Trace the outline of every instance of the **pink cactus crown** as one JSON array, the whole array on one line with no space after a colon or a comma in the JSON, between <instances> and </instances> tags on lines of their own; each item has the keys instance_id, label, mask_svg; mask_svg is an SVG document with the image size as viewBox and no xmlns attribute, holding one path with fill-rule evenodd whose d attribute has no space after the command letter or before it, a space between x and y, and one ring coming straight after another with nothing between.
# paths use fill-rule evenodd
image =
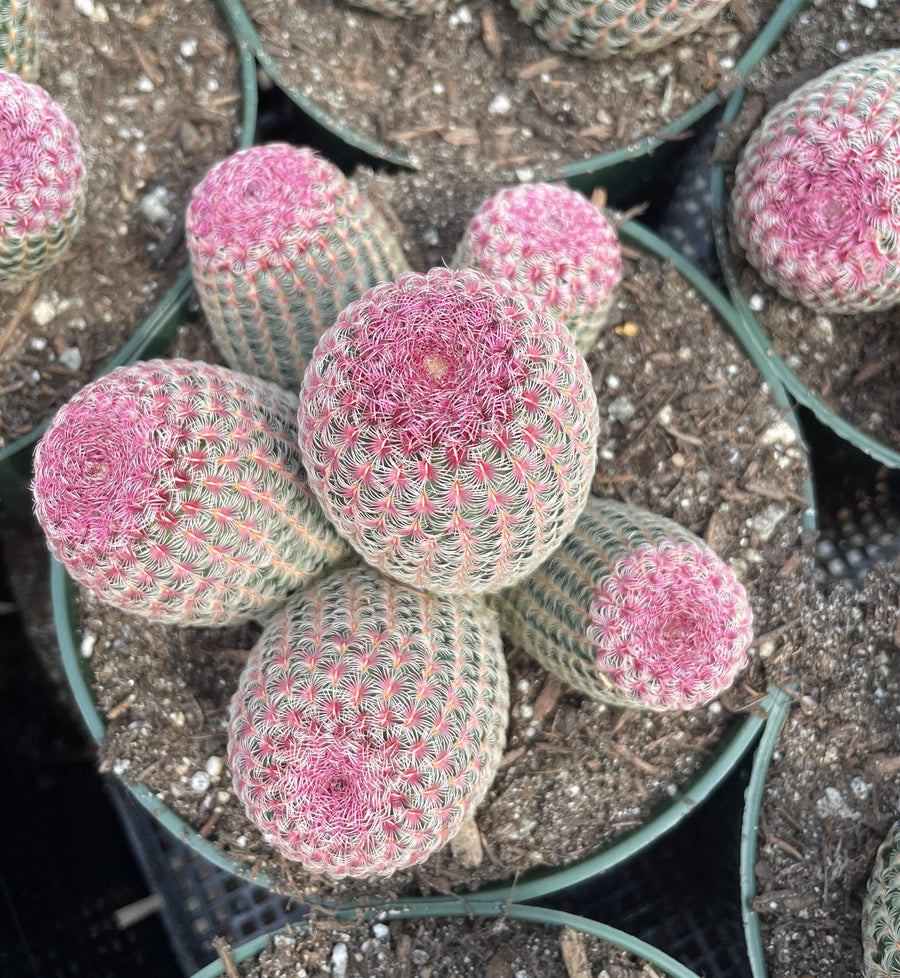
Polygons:
<instances>
[{"instance_id":1,"label":"pink cactus crown","mask_svg":"<svg viewBox=\"0 0 900 978\"><path fill-rule=\"evenodd\" d=\"M735 232L749 259L772 285L813 305L834 306L881 301L885 281L892 281L893 302L900 300L900 51L896 51L867 56L839 65L803 86L769 114L749 142L735 177Z\"/></svg>"},{"instance_id":2,"label":"pink cactus crown","mask_svg":"<svg viewBox=\"0 0 900 978\"><path fill-rule=\"evenodd\" d=\"M250 265L279 267L291 261L292 255L287 249L304 251L320 231L329 227L341 202L355 197L355 190L339 169L312 150L283 143L274 143L240 150L213 166L194 189L186 214L186 233L193 254L213 266L238 272Z\"/></svg>"},{"instance_id":3,"label":"pink cactus crown","mask_svg":"<svg viewBox=\"0 0 900 978\"><path fill-rule=\"evenodd\" d=\"M83 192L84 169L82 149L75 126L41 86L27 82L17 75L0 72L0 233L5 237L19 237L61 224L72 212Z\"/></svg>"},{"instance_id":4,"label":"pink cactus crown","mask_svg":"<svg viewBox=\"0 0 900 978\"><path fill-rule=\"evenodd\" d=\"M193 477L192 470L206 465L206 459L196 452L184 458L184 443L198 444L203 436L210 447L227 434L227 439L240 442L255 421L239 415L234 405L255 399L250 387L224 368L184 360L148 361L119 368L81 389L59 410L36 448L33 490L36 513L52 551L76 574L82 567L88 570L107 554L122 555L153 526L171 526L173 509ZM223 430L194 431L192 404L202 403L205 417L220 411Z\"/></svg>"},{"instance_id":5,"label":"pink cactus crown","mask_svg":"<svg viewBox=\"0 0 900 978\"><path fill-rule=\"evenodd\" d=\"M450 454L463 452L476 441L502 432L507 423L540 397L531 387L530 375L546 361L548 346L573 361L577 355L569 335L557 320L542 313L534 300L502 281L492 281L476 270L436 268L426 273L406 272L391 283L376 286L346 308L320 342L304 380L300 410L315 398L318 412L347 414L348 422L374 426L395 440L405 454L442 445Z\"/></svg>"},{"instance_id":6,"label":"pink cactus crown","mask_svg":"<svg viewBox=\"0 0 900 978\"><path fill-rule=\"evenodd\" d=\"M712 552L691 542L666 542L641 546L620 560L598 584L590 613L588 636L595 651L598 669L641 702L659 709L688 709L711 700L728 687L747 663L747 651L753 639L752 614L745 590L730 567Z\"/></svg>"},{"instance_id":7,"label":"pink cactus crown","mask_svg":"<svg viewBox=\"0 0 900 978\"><path fill-rule=\"evenodd\" d=\"M588 297L601 301L610 294L621 273L621 254L616 230L599 209L580 194L564 186L534 182L505 188L484 203L474 215L467 233L467 245L477 267L490 276L523 282L535 291L545 295L547 303L561 307Z\"/></svg>"}]
</instances>

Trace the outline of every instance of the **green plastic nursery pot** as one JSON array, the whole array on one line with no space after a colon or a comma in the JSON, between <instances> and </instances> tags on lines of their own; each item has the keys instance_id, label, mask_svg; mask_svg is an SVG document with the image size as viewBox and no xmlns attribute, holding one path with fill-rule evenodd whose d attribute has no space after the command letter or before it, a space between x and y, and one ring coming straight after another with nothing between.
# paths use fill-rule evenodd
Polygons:
<instances>
[{"instance_id":1,"label":"green plastic nursery pot","mask_svg":"<svg viewBox=\"0 0 900 978\"><path fill-rule=\"evenodd\" d=\"M730 299L736 313L736 336L755 362L766 362L770 373L797 403L810 410L819 421L843 439L880 463L892 469L900 468L900 453L855 426L824 402L818 393L808 387L774 347L770 338L760 323L736 280L729 260L733 255L728 232L726 214L725 167L720 163L714 163L711 173L712 217L714 238ZM728 100L723 115L723 125L727 126L737 119L747 90L742 85Z\"/></svg>"},{"instance_id":2,"label":"green plastic nursery pot","mask_svg":"<svg viewBox=\"0 0 900 978\"><path fill-rule=\"evenodd\" d=\"M712 91L655 134L638 139L628 144L590 158L569 163L558 176L580 189L587 185L596 185L598 175L602 175L602 183L611 195L627 191L633 194L639 184L649 182L673 149L673 144L689 135L692 128L723 100L722 94ZM286 81L277 59L266 47L241 0L221 0L236 35L253 54L272 81L312 120L347 146L384 162L416 169L416 161L412 156L384 142L357 131ZM735 66L734 71L738 79L745 80L776 43L792 18L809 4L810 0L783 0ZM517 179L513 173L497 173L505 183Z\"/></svg>"},{"instance_id":3,"label":"green plastic nursery pot","mask_svg":"<svg viewBox=\"0 0 900 978\"><path fill-rule=\"evenodd\" d=\"M730 775L752 748L762 730L771 701L769 697L760 704L761 710L731 719L699 770L635 829L610 841L606 846L564 867L542 868L523 874L512 887L506 882L465 893L461 898L468 907L500 909L510 901L530 901L600 876L627 861L675 828ZM56 631L66 676L78 708L91 735L97 742L103 736L105 721L97 707L93 691L90 660L81 651L75 586L61 565L54 561L51 567L51 587ZM271 881L247 860L226 855L164 803L144 783L130 788L137 801L184 843L218 867L264 887L272 888ZM632 221L620 226L621 242L673 264L711 306L726 326L734 326L734 313L726 299L693 265L649 230ZM796 428L787 397L769 372L769 364L762 358L757 365L788 421ZM808 484L806 498L810 502L803 518L809 526L816 525L812 489ZM447 903L456 907L461 902L453 897ZM413 907L419 903L413 899L405 902Z\"/></svg>"},{"instance_id":4,"label":"green plastic nursery pot","mask_svg":"<svg viewBox=\"0 0 900 978\"><path fill-rule=\"evenodd\" d=\"M183 323L192 290L191 271L186 267L156 306L100 373L104 374L121 365L162 354L169 345L178 327ZM31 458L33 450L49 423L48 418L28 432L0 449L0 508L26 510L30 512L31 505L27 490L31 475ZM241 69L242 115L240 149L249 147L255 140L257 123L258 93L256 78L256 64L252 54L244 44L238 44Z\"/></svg>"},{"instance_id":5,"label":"green plastic nursery pot","mask_svg":"<svg viewBox=\"0 0 900 978\"><path fill-rule=\"evenodd\" d=\"M752 909L753 901L757 894L755 868L756 864L759 822L766 778L773 754L792 701L791 695L783 689L774 689L770 695L769 715L759 742L755 750L749 782L746 790L741 832L740 863L741 910L748 958L753 978L766 978L767 972L758 914Z\"/></svg>"},{"instance_id":6,"label":"green plastic nursery pot","mask_svg":"<svg viewBox=\"0 0 900 978\"><path fill-rule=\"evenodd\" d=\"M458 902L432 901L417 907L399 903L367 908L363 911L363 919L375 922L385 922L396 919L448 918L466 916L504 918L561 929L567 928L605 942L619 950L627 952L670 978L697 978L696 973L665 953L647 943L611 926L569 913L537 906L511 905L495 910L477 906L468 909ZM229 956L236 966L255 958L271 944L277 934L285 934L283 929L270 934L262 935L232 950ZM227 974L225 962L218 959L195 973L192 978L218 978ZM339 911L338 919L357 920L357 909ZM294 936L299 932L296 924L291 932Z\"/></svg>"}]
</instances>

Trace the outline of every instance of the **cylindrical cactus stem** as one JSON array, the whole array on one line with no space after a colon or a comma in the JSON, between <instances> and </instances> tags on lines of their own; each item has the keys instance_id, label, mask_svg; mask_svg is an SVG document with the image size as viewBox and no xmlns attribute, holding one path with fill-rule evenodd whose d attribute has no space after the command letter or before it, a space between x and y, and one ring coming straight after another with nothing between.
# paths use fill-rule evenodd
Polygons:
<instances>
[{"instance_id":1,"label":"cylindrical cactus stem","mask_svg":"<svg viewBox=\"0 0 900 978\"><path fill-rule=\"evenodd\" d=\"M266 614L286 601L290 593L349 557L349 549L331 527L309 489L296 444L296 397L266 382L222 367L184 360L155 360L118 368L81 389L57 413L36 448L32 486L36 515L52 552L74 578L107 603L161 622L191 625L226 625Z\"/></svg>"},{"instance_id":2,"label":"cylindrical cactus stem","mask_svg":"<svg viewBox=\"0 0 900 978\"><path fill-rule=\"evenodd\" d=\"M40 0L0 0L0 71L18 74L27 81L35 82L39 75L39 48Z\"/></svg>"},{"instance_id":3,"label":"cylindrical cactus stem","mask_svg":"<svg viewBox=\"0 0 900 978\"><path fill-rule=\"evenodd\" d=\"M565 326L529 295L472 269L435 268L424 274L409 272L390 284L375 287L344 310L319 343L306 374L300 396L300 443L311 486L338 530L370 564L398 580L439 593L488 592L511 584L537 566L562 541L584 504L595 468L599 415L590 373Z\"/></svg>"},{"instance_id":4,"label":"cylindrical cactus stem","mask_svg":"<svg viewBox=\"0 0 900 978\"><path fill-rule=\"evenodd\" d=\"M601 59L616 55L632 55L656 50L696 30L720 12L731 0L510 0L522 21L532 26L538 36L553 49L586 58Z\"/></svg>"},{"instance_id":5,"label":"cylindrical cactus stem","mask_svg":"<svg viewBox=\"0 0 900 978\"><path fill-rule=\"evenodd\" d=\"M488 792L504 749L509 703L508 680L496 616L477 596L434 596L394 582L366 566L344 568L307 587L267 626L250 656L231 705L228 756L235 790L249 817L273 847L308 870L337 878L385 875L420 862L449 841Z\"/></svg>"},{"instance_id":6,"label":"cylindrical cactus stem","mask_svg":"<svg viewBox=\"0 0 900 978\"><path fill-rule=\"evenodd\" d=\"M692 709L711 701L728 688L747 663L747 650L752 640L752 612L744 589L733 571L700 538L671 520L630 505L592 496L575 526L560 548L523 582L492 597L505 635L552 673L594 699L619 705L661 711Z\"/></svg>"},{"instance_id":7,"label":"cylindrical cactus stem","mask_svg":"<svg viewBox=\"0 0 900 978\"><path fill-rule=\"evenodd\" d=\"M586 355L593 347L606 320L615 286L621 274L621 252L615 227L593 203L567 186L532 182L504 188L483 203L475 213L457 249L453 262L454 267L473 267L493 278L501 278L536 296L547 310L561 318L573 335L577 348Z\"/></svg>"},{"instance_id":8,"label":"cylindrical cactus stem","mask_svg":"<svg viewBox=\"0 0 900 978\"><path fill-rule=\"evenodd\" d=\"M864 978L895 978L900 972L900 821L893 824L878 850L862 904L862 941Z\"/></svg>"},{"instance_id":9,"label":"cylindrical cactus stem","mask_svg":"<svg viewBox=\"0 0 900 978\"><path fill-rule=\"evenodd\" d=\"M83 217L85 194L85 172L82 149L75 126L62 109L41 86L25 81L20 75L0 72L0 290L16 291L56 263L69 248Z\"/></svg>"},{"instance_id":10,"label":"cylindrical cactus stem","mask_svg":"<svg viewBox=\"0 0 900 978\"><path fill-rule=\"evenodd\" d=\"M732 234L749 262L772 287L785 296L814 309L840 314L883 310L900 302L900 136L897 121L900 116L900 48L860 56L839 65L803 85L770 111L748 141L735 172L731 206Z\"/></svg>"},{"instance_id":11,"label":"cylindrical cactus stem","mask_svg":"<svg viewBox=\"0 0 900 978\"><path fill-rule=\"evenodd\" d=\"M374 284L391 280L409 267L397 238L385 220L351 180L312 149L274 143L240 150L213 166L193 190L186 217L186 234L193 279L215 343L230 366L274 382L296 393L316 342L340 311Z\"/></svg>"}]
</instances>

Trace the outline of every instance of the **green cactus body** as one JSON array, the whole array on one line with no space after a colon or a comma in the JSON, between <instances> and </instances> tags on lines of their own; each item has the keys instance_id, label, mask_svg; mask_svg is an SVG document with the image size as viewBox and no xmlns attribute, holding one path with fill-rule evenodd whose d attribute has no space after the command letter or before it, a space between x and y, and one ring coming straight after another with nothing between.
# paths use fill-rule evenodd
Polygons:
<instances>
[{"instance_id":1,"label":"green cactus body","mask_svg":"<svg viewBox=\"0 0 900 978\"><path fill-rule=\"evenodd\" d=\"M386 285L377 286L346 308L321 340L305 376L300 398L300 444L311 486L337 528L367 562L400 581L438 593L487 592L515 583L548 556L572 527L588 495L595 468L599 414L589 369L562 322L542 309L536 298L472 269L433 268L426 274L411 272Z\"/></svg>"},{"instance_id":2,"label":"green cactus body","mask_svg":"<svg viewBox=\"0 0 900 978\"><path fill-rule=\"evenodd\" d=\"M565 186L545 183L528 183L505 188L484 202L472 218L453 258L454 267L473 267L492 278L502 278L537 297L548 311L559 317L569 329L580 352L587 355L594 346L605 321L621 271L621 254L616 230L599 209L579 193Z\"/></svg>"},{"instance_id":3,"label":"green cactus body","mask_svg":"<svg viewBox=\"0 0 900 978\"><path fill-rule=\"evenodd\" d=\"M749 262L776 291L813 309L840 314L878 311L900 304L900 138L897 121L900 116L900 48L854 57L801 86L769 112L749 139L735 171L731 207L731 230Z\"/></svg>"},{"instance_id":4,"label":"green cactus body","mask_svg":"<svg viewBox=\"0 0 900 978\"><path fill-rule=\"evenodd\" d=\"M539 37L555 50L586 58L599 59L622 54L629 55L656 50L696 30L722 10L731 0L510 0L522 21L532 26Z\"/></svg>"},{"instance_id":5,"label":"green cactus body","mask_svg":"<svg viewBox=\"0 0 900 978\"><path fill-rule=\"evenodd\" d=\"M265 629L248 661L232 701L228 753L235 790L251 820L274 848L310 871L334 877L384 875L420 862L450 839L484 797L496 773L504 746L509 704L508 680L496 616L477 596L437 597L394 582L361 565L340 570L302 590Z\"/></svg>"},{"instance_id":6,"label":"green cactus body","mask_svg":"<svg viewBox=\"0 0 900 978\"><path fill-rule=\"evenodd\" d=\"M864 978L895 978L900 972L900 821L894 823L878 850L862 904L862 939Z\"/></svg>"},{"instance_id":7,"label":"green cactus body","mask_svg":"<svg viewBox=\"0 0 900 978\"><path fill-rule=\"evenodd\" d=\"M0 72L0 290L17 290L56 263L67 251L82 221L85 197L83 153L76 129L60 107L39 85L28 82L18 75Z\"/></svg>"},{"instance_id":8,"label":"green cactus body","mask_svg":"<svg viewBox=\"0 0 900 978\"><path fill-rule=\"evenodd\" d=\"M0 0L0 70L21 75L26 81L33 82L37 80L39 73L39 47L38 32L40 20L40 0Z\"/></svg>"},{"instance_id":9,"label":"green cactus body","mask_svg":"<svg viewBox=\"0 0 900 978\"><path fill-rule=\"evenodd\" d=\"M752 636L752 615L745 592L732 571L703 541L675 522L632 506L592 496L572 531L559 549L523 582L492 597L505 635L550 671L590 697L618 705L657 710L690 709L712 700L729 686L746 663Z\"/></svg>"},{"instance_id":10,"label":"green cactus body","mask_svg":"<svg viewBox=\"0 0 900 978\"><path fill-rule=\"evenodd\" d=\"M186 216L186 235L194 283L215 342L229 365L297 392L315 343L344 307L376 283L389 281L409 267L396 236L368 199L337 168L310 149L275 143L241 150L216 164L194 189Z\"/></svg>"},{"instance_id":11,"label":"green cactus body","mask_svg":"<svg viewBox=\"0 0 900 978\"><path fill-rule=\"evenodd\" d=\"M190 625L225 625L264 614L284 603L291 592L346 558L348 551L322 513L308 487L296 443L296 398L268 383L218 366L184 360L156 360L118 368L82 389L59 410L35 450L33 488L36 515L52 552L75 579L110 604L155 620Z\"/></svg>"}]
</instances>

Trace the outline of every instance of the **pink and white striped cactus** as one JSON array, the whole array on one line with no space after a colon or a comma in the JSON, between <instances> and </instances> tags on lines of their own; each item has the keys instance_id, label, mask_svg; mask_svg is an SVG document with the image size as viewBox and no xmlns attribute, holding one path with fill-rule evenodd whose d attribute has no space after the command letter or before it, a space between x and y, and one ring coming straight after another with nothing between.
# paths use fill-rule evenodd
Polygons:
<instances>
[{"instance_id":1,"label":"pink and white striped cactus","mask_svg":"<svg viewBox=\"0 0 900 978\"><path fill-rule=\"evenodd\" d=\"M340 311L374 284L387 281L409 268L400 244L389 225L352 181L312 149L274 142L238 151L212 167L193 191L186 215L186 237L194 283L216 345L229 365L296 392L316 342Z\"/></svg>"},{"instance_id":2,"label":"pink and white striped cactus","mask_svg":"<svg viewBox=\"0 0 900 978\"><path fill-rule=\"evenodd\" d=\"M593 347L606 320L614 289L621 275L621 252L615 227L593 203L567 186L544 183L527 183L501 189L475 212L452 261L455 267L473 267L493 278L503 278L536 296L550 312L562 319L573 335L577 347L585 356Z\"/></svg>"},{"instance_id":3,"label":"pink and white striped cactus","mask_svg":"<svg viewBox=\"0 0 900 978\"><path fill-rule=\"evenodd\" d=\"M496 617L477 596L434 596L393 582L366 566L339 570L302 591L267 627L250 656L231 705L228 754L235 790L249 817L277 851L311 871L336 878L387 875L420 862L449 841L487 793L500 763L508 718L508 679Z\"/></svg>"},{"instance_id":4,"label":"pink and white striped cactus","mask_svg":"<svg viewBox=\"0 0 900 978\"><path fill-rule=\"evenodd\" d=\"M781 294L815 309L836 313L878 311L900 303L900 48L861 56L837 66L804 85L770 111L748 141L735 173L731 207L732 235L760 276Z\"/></svg>"},{"instance_id":5,"label":"pink and white striped cactus","mask_svg":"<svg viewBox=\"0 0 900 978\"><path fill-rule=\"evenodd\" d=\"M439 593L488 592L510 584L532 570L557 547L583 508L594 472L599 416L590 373L565 326L529 295L471 269L434 268L425 274L407 273L391 284L377 286L346 308L322 337L305 375L300 397L300 445L311 486L338 530L370 564L398 580Z\"/></svg>"},{"instance_id":6,"label":"pink and white striped cactus","mask_svg":"<svg viewBox=\"0 0 900 978\"><path fill-rule=\"evenodd\" d=\"M85 170L82 147L75 126L62 109L40 85L26 81L15 74L0 72L0 290L17 290L57 263L68 250L83 218L85 199Z\"/></svg>"},{"instance_id":7,"label":"pink and white striped cactus","mask_svg":"<svg viewBox=\"0 0 900 978\"><path fill-rule=\"evenodd\" d=\"M752 613L745 590L734 573L700 538L671 520L627 504L591 496L575 527L556 552L523 582L492 597L505 635L551 672L594 699L625 706L662 711L693 709L711 701L727 689L747 663L747 651L753 638Z\"/></svg>"},{"instance_id":8,"label":"pink and white striped cactus","mask_svg":"<svg viewBox=\"0 0 900 978\"><path fill-rule=\"evenodd\" d=\"M155 360L118 368L80 390L57 413L36 448L32 488L36 514L51 550L73 578L108 603L155 620L185 625L221 625L260 616L285 603L292 591L349 557L349 550L328 522L309 490L296 442L296 398L266 382L217 366L184 360Z\"/></svg>"}]
</instances>

